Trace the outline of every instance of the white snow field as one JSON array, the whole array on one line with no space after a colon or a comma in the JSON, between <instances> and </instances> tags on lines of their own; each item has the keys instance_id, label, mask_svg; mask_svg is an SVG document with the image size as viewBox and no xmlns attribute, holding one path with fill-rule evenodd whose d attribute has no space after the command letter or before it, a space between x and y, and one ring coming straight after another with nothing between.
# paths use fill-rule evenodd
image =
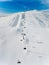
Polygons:
<instances>
[{"instance_id":1,"label":"white snow field","mask_svg":"<svg viewBox=\"0 0 49 65\"><path fill-rule=\"evenodd\" d=\"M40 11L32 10L34 11L20 12L22 13L18 12L20 13L15 13L5 16L0 16L0 65L49 65L49 11Z\"/></svg>"}]
</instances>

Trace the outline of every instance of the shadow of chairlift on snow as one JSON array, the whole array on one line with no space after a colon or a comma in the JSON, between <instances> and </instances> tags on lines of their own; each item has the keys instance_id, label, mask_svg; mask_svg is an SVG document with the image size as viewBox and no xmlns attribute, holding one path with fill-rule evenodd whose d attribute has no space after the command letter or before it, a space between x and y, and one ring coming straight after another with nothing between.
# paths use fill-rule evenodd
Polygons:
<instances>
[{"instance_id":1,"label":"shadow of chairlift on snow","mask_svg":"<svg viewBox=\"0 0 49 65\"><path fill-rule=\"evenodd\" d=\"M17 64L20 64L21 62L22 61L18 60Z\"/></svg>"}]
</instances>

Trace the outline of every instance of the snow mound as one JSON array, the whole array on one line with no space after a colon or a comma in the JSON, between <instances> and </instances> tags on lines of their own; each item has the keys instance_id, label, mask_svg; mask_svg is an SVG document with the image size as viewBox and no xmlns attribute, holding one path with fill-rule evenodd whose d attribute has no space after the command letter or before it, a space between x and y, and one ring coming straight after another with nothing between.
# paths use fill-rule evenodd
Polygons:
<instances>
[{"instance_id":1,"label":"snow mound","mask_svg":"<svg viewBox=\"0 0 49 65\"><path fill-rule=\"evenodd\" d=\"M0 17L0 65L16 65L20 64L21 65L49 65L49 11L39 11L33 10L35 11L20 12L22 13L18 12L20 13L15 13L9 15L1 16Z\"/></svg>"}]
</instances>

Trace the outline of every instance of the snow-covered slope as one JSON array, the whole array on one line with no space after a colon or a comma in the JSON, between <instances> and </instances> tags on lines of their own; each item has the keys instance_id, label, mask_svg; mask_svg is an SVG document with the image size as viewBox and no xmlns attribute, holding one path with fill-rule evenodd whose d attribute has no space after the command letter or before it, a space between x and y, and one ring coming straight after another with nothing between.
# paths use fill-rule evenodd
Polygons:
<instances>
[{"instance_id":1,"label":"snow-covered slope","mask_svg":"<svg viewBox=\"0 0 49 65\"><path fill-rule=\"evenodd\" d=\"M0 65L49 65L49 11L38 11L34 10L36 11L30 11L19 13L21 12L17 13L11 14L7 16L3 17L0 16Z\"/></svg>"}]
</instances>

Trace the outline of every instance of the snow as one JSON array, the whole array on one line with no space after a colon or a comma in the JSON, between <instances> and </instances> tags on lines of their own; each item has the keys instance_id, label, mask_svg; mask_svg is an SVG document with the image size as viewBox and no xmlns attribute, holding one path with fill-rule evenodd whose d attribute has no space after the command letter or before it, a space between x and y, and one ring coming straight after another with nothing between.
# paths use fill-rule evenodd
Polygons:
<instances>
[{"instance_id":1,"label":"snow","mask_svg":"<svg viewBox=\"0 0 49 65\"><path fill-rule=\"evenodd\" d=\"M0 20L0 65L49 65L49 12L47 11L28 11L26 12L20 12L22 13L18 12L20 13L9 14L7 17L7 15L3 17L1 15ZM17 62L20 61L19 63ZM27 49L24 49L25 48Z\"/></svg>"}]
</instances>

